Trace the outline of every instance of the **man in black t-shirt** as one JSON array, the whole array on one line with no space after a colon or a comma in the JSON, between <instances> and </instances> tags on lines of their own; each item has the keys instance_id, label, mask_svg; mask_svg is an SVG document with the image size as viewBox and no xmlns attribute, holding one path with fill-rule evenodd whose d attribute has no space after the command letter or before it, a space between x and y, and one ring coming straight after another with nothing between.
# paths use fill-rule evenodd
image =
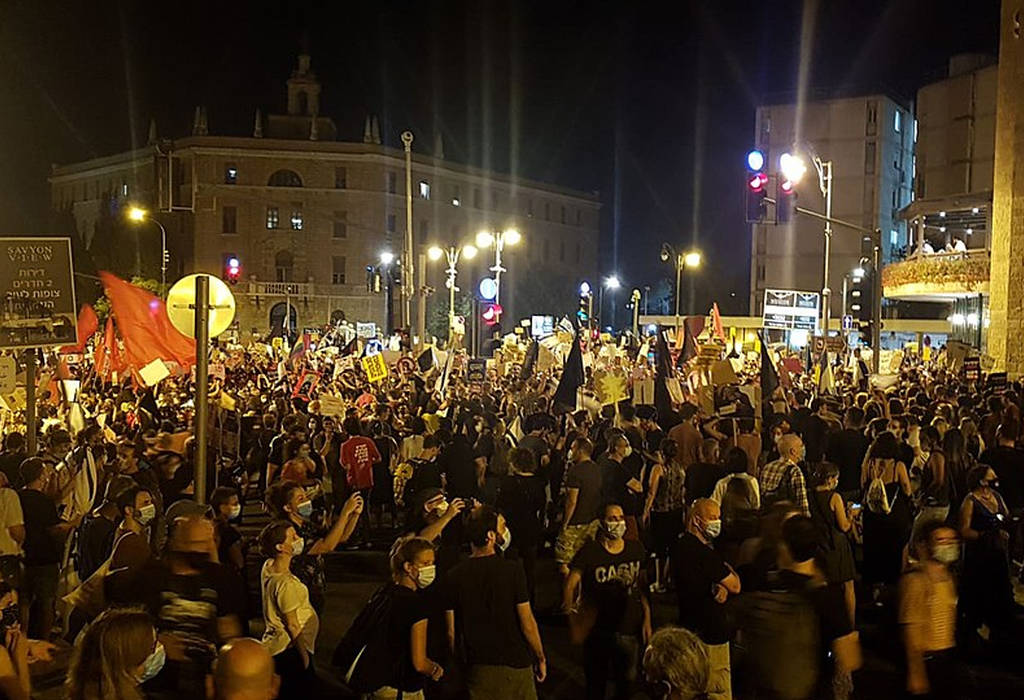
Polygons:
<instances>
[{"instance_id":1,"label":"man in black t-shirt","mask_svg":"<svg viewBox=\"0 0 1024 700\"><path fill-rule=\"evenodd\" d=\"M502 516L489 506L480 506L471 513L466 525L466 534L471 546L471 557L456 566L446 576L446 624L451 653L459 649L467 666L467 683L470 700L481 700L499 697L509 700L533 700L537 697L534 681L542 682L546 676L546 660L537 625L530 604L524 571L518 561L507 561L497 555L511 543L511 535Z\"/></svg>"},{"instance_id":2,"label":"man in black t-shirt","mask_svg":"<svg viewBox=\"0 0 1024 700\"><path fill-rule=\"evenodd\" d=\"M783 524L779 560L782 570L767 590L746 594L739 599L737 610L751 669L750 679L759 696L801 698L817 697L815 691L832 683L850 686L850 674L860 666L860 647L839 587L823 585L817 570L815 555L819 550L820 536L810 518L798 514Z\"/></svg>"},{"instance_id":3,"label":"man in black t-shirt","mask_svg":"<svg viewBox=\"0 0 1024 700\"><path fill-rule=\"evenodd\" d=\"M861 488L860 480L863 459L871 442L863 432L864 410L853 405L845 411L843 430L830 435L826 452L828 460L838 465L840 472L838 491L846 496L859 495Z\"/></svg>"},{"instance_id":4,"label":"man in black t-shirt","mask_svg":"<svg viewBox=\"0 0 1024 700\"><path fill-rule=\"evenodd\" d=\"M646 553L640 542L624 540L626 521L622 507L616 504L605 505L597 539L588 541L574 558L564 589L564 607L574 611L577 588L582 588L580 612L571 614L570 621L578 636L586 635L584 646L584 666L587 698L604 698L608 681L614 682L614 698L628 698L636 675L641 640L645 645L651 636L651 619L643 571L646 561Z\"/></svg>"},{"instance_id":5,"label":"man in black t-shirt","mask_svg":"<svg viewBox=\"0 0 1024 700\"><path fill-rule=\"evenodd\" d=\"M627 527L626 539L639 540L637 517L640 513L640 496L642 492L642 485L639 479L639 467L642 467L642 459L638 453L640 448L634 448L626 434L619 432L610 438L608 452L599 459L598 463L601 469L602 487L602 502L620 504L625 515ZM635 439L640 440L638 433Z\"/></svg>"},{"instance_id":6,"label":"man in black t-shirt","mask_svg":"<svg viewBox=\"0 0 1024 700\"><path fill-rule=\"evenodd\" d=\"M1011 512L1019 512L1024 509L1024 451L1015 446L1015 437L1019 430L1016 419L1011 418L1002 422L996 430L995 445L988 448L980 455L979 463L992 467L999 479L1000 484L999 491Z\"/></svg>"},{"instance_id":7,"label":"man in black t-shirt","mask_svg":"<svg viewBox=\"0 0 1024 700\"><path fill-rule=\"evenodd\" d=\"M141 599L156 622L158 638L166 649L167 661L162 671L145 685L146 697L165 698L202 697L205 691L205 680L219 645L241 634L240 607L244 594L223 565L212 562L210 558L215 549L213 523L204 517L192 516L177 521L170 536L169 550L164 559L148 566L138 578L142 584Z\"/></svg>"},{"instance_id":8,"label":"man in black t-shirt","mask_svg":"<svg viewBox=\"0 0 1024 700\"><path fill-rule=\"evenodd\" d=\"M24 558L24 575L20 592L21 612L21 628L27 631L31 638L49 640L54 620L54 610L63 537L79 523L67 523L60 520L54 502L45 494L51 474L40 458L28 458L20 466L20 480L26 486L18 493L24 518L25 539L23 544Z\"/></svg>"},{"instance_id":9,"label":"man in black t-shirt","mask_svg":"<svg viewBox=\"0 0 1024 700\"><path fill-rule=\"evenodd\" d=\"M673 547L670 558L678 599L678 624L697 634L708 647L711 669L711 687L726 689L726 698L731 692L729 642L733 634L727 623L723 607L728 598L740 592L740 578L711 546L711 542L721 533L720 505L711 500L702 498L694 502L687 517L686 530Z\"/></svg>"},{"instance_id":10,"label":"man in black t-shirt","mask_svg":"<svg viewBox=\"0 0 1024 700\"><path fill-rule=\"evenodd\" d=\"M726 476L725 468L719 463L719 454L720 450L718 440L713 438L708 438L703 441L701 449L703 460L691 465L686 469L685 484L686 501L690 502L700 498L710 498L718 481Z\"/></svg>"}]
</instances>

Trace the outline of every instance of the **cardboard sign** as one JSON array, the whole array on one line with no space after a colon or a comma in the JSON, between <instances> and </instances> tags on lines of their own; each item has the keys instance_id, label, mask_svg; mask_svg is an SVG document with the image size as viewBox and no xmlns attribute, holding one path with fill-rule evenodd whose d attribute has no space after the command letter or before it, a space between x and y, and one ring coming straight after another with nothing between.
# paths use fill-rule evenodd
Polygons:
<instances>
[{"instance_id":1,"label":"cardboard sign","mask_svg":"<svg viewBox=\"0 0 1024 700\"><path fill-rule=\"evenodd\" d=\"M999 390L1005 389L1007 385L1007 372L990 373L987 378L987 387L992 389Z\"/></svg>"},{"instance_id":2,"label":"cardboard sign","mask_svg":"<svg viewBox=\"0 0 1024 700\"><path fill-rule=\"evenodd\" d=\"M977 381L981 375L981 367L980 358L976 356L964 358L963 363L963 370L965 378L969 381Z\"/></svg>"},{"instance_id":3,"label":"cardboard sign","mask_svg":"<svg viewBox=\"0 0 1024 700\"><path fill-rule=\"evenodd\" d=\"M475 383L482 384L486 377L486 370L487 364L485 358L475 358L468 360L467 379L470 383Z\"/></svg>"},{"instance_id":4,"label":"cardboard sign","mask_svg":"<svg viewBox=\"0 0 1024 700\"><path fill-rule=\"evenodd\" d=\"M738 383L739 381L732 364L729 360L720 360L713 363L710 369L712 382L714 386L720 386Z\"/></svg>"},{"instance_id":5,"label":"cardboard sign","mask_svg":"<svg viewBox=\"0 0 1024 700\"><path fill-rule=\"evenodd\" d=\"M304 370L299 380L295 386L292 395L293 398L300 398L308 400L318 384L320 379L319 373L307 370Z\"/></svg>"},{"instance_id":6,"label":"cardboard sign","mask_svg":"<svg viewBox=\"0 0 1024 700\"><path fill-rule=\"evenodd\" d=\"M832 353L839 354L844 353L847 347L846 340L843 336L814 336L812 339L812 353L819 356L825 347Z\"/></svg>"},{"instance_id":7,"label":"cardboard sign","mask_svg":"<svg viewBox=\"0 0 1024 700\"><path fill-rule=\"evenodd\" d=\"M368 323L356 322L356 336L365 339L377 337L377 328L375 323Z\"/></svg>"},{"instance_id":8,"label":"cardboard sign","mask_svg":"<svg viewBox=\"0 0 1024 700\"><path fill-rule=\"evenodd\" d=\"M282 337L278 336L273 338L271 342L272 348L276 351L282 351L284 346L284 341Z\"/></svg>"},{"instance_id":9,"label":"cardboard sign","mask_svg":"<svg viewBox=\"0 0 1024 700\"><path fill-rule=\"evenodd\" d=\"M16 364L14 356L0 356L0 394L5 395L12 393L16 385Z\"/></svg>"},{"instance_id":10,"label":"cardboard sign","mask_svg":"<svg viewBox=\"0 0 1024 700\"><path fill-rule=\"evenodd\" d=\"M320 408L320 414L323 416L329 416L342 417L345 413L345 402L340 398L330 394L323 394L319 396Z\"/></svg>"},{"instance_id":11,"label":"cardboard sign","mask_svg":"<svg viewBox=\"0 0 1024 700\"><path fill-rule=\"evenodd\" d=\"M139 370L139 375L147 386L154 386L171 374L166 364L160 358L157 358Z\"/></svg>"},{"instance_id":12,"label":"cardboard sign","mask_svg":"<svg viewBox=\"0 0 1024 700\"><path fill-rule=\"evenodd\" d=\"M388 375L388 367L382 354L378 354L366 356L362 359L361 363L368 380L372 383L383 381Z\"/></svg>"},{"instance_id":13,"label":"cardboard sign","mask_svg":"<svg viewBox=\"0 0 1024 700\"><path fill-rule=\"evenodd\" d=\"M627 387L626 378L623 374L615 372L600 372L595 373L594 382L595 391L598 400L602 406L606 405L615 404L627 398Z\"/></svg>"},{"instance_id":14,"label":"cardboard sign","mask_svg":"<svg viewBox=\"0 0 1024 700\"><path fill-rule=\"evenodd\" d=\"M336 360L334 364L334 368L333 379L337 380L341 374L347 371L354 370L355 366L354 359L351 355L347 355Z\"/></svg>"},{"instance_id":15,"label":"cardboard sign","mask_svg":"<svg viewBox=\"0 0 1024 700\"><path fill-rule=\"evenodd\" d=\"M641 379L633 382L633 405L654 405L654 379Z\"/></svg>"},{"instance_id":16,"label":"cardboard sign","mask_svg":"<svg viewBox=\"0 0 1024 700\"><path fill-rule=\"evenodd\" d=\"M214 363L209 366L209 373L211 377L224 381L226 377L226 371L224 363Z\"/></svg>"}]
</instances>

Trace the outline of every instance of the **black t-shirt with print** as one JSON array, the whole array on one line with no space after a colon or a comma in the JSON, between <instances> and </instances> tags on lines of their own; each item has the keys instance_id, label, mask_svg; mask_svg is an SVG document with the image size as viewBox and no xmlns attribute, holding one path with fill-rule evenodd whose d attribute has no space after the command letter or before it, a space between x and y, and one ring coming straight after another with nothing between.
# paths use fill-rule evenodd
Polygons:
<instances>
[{"instance_id":1,"label":"black t-shirt with print","mask_svg":"<svg viewBox=\"0 0 1024 700\"><path fill-rule=\"evenodd\" d=\"M590 540L585 543L571 563L571 568L581 572L583 601L586 606L596 609L597 613L595 628L607 631L614 630L623 634L637 634L642 622L642 583L641 576L646 560L646 551L640 543L635 541L625 541L623 551L615 554L611 553L596 540Z\"/></svg>"}]
</instances>

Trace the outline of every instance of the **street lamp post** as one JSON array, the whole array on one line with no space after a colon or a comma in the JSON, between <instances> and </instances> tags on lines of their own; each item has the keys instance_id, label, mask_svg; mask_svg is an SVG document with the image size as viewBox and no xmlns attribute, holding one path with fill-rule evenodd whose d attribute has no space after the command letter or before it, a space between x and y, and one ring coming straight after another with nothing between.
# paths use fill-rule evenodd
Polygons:
<instances>
[{"instance_id":1,"label":"street lamp post","mask_svg":"<svg viewBox=\"0 0 1024 700\"><path fill-rule=\"evenodd\" d=\"M164 297L166 293L166 276L169 259L166 242L167 238L166 229L160 221L150 216L148 211L139 207L131 207L128 212L128 218L132 221L138 223L149 221L157 225L161 233L161 279L160 296ZM136 240L136 252L138 258L138 240Z\"/></svg>"},{"instance_id":2,"label":"street lamp post","mask_svg":"<svg viewBox=\"0 0 1024 700\"><path fill-rule=\"evenodd\" d=\"M496 293L494 303L500 305L500 278L502 273L507 271L502 265L502 255L505 245L517 245L521 240L521 235L517 229L509 229L502 231L495 232L485 231L479 232L476 237L476 248L486 248L493 245L495 252L495 264L490 269L494 275Z\"/></svg>"},{"instance_id":3,"label":"street lamp post","mask_svg":"<svg viewBox=\"0 0 1024 700\"><path fill-rule=\"evenodd\" d=\"M449 292L449 333L454 326L455 312L455 294L460 289L456 286L457 266L460 256L470 260L475 256L478 250L475 246L468 244L459 247L452 245L444 249L438 246L432 246L428 251L429 258L434 261L439 260L443 255L448 263L446 284Z\"/></svg>"},{"instance_id":4,"label":"street lamp post","mask_svg":"<svg viewBox=\"0 0 1024 700\"><path fill-rule=\"evenodd\" d=\"M393 321L394 313L393 308L391 268L395 256L389 251L385 251L380 254L380 264L381 278L384 284L385 312L385 331L389 336L393 331L394 325Z\"/></svg>"},{"instance_id":5,"label":"street lamp post","mask_svg":"<svg viewBox=\"0 0 1024 700\"><path fill-rule=\"evenodd\" d=\"M815 154L810 157L818 177L818 185L825 202L824 249L822 298L823 306L822 322L823 326L823 332L827 337L829 333L831 314L830 288L829 284L832 226L833 160L824 160ZM794 185L798 184L807 169L801 157L785 152L780 158L780 172Z\"/></svg>"},{"instance_id":6,"label":"street lamp post","mask_svg":"<svg viewBox=\"0 0 1024 700\"><path fill-rule=\"evenodd\" d=\"M675 301L674 305L675 315L675 325L677 330L680 326L681 277L684 267L694 269L699 267L703 261L700 252L694 251L677 253L669 243L662 243L660 257L663 262L673 261L676 272Z\"/></svg>"}]
</instances>

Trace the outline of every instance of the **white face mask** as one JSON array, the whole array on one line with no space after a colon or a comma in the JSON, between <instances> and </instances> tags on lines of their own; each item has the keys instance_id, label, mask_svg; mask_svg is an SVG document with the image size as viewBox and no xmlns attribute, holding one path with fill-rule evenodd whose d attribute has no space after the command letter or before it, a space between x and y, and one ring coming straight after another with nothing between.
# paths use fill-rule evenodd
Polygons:
<instances>
[{"instance_id":1,"label":"white face mask","mask_svg":"<svg viewBox=\"0 0 1024 700\"><path fill-rule=\"evenodd\" d=\"M605 521L604 526L607 533L612 539L619 539L623 537L628 527L624 521Z\"/></svg>"},{"instance_id":2,"label":"white face mask","mask_svg":"<svg viewBox=\"0 0 1024 700\"><path fill-rule=\"evenodd\" d=\"M436 576L436 566L434 565L420 567L417 572L416 579L417 585L421 588L429 587L434 581Z\"/></svg>"},{"instance_id":3,"label":"white face mask","mask_svg":"<svg viewBox=\"0 0 1024 700\"><path fill-rule=\"evenodd\" d=\"M936 545L934 549L934 558L938 561L944 564L950 564L959 560L960 556L960 547L959 543L949 543L945 544Z\"/></svg>"},{"instance_id":4,"label":"white face mask","mask_svg":"<svg viewBox=\"0 0 1024 700\"><path fill-rule=\"evenodd\" d=\"M297 556L303 553L304 547L304 542L302 538L298 538L293 541L291 548L293 556Z\"/></svg>"},{"instance_id":5,"label":"white face mask","mask_svg":"<svg viewBox=\"0 0 1024 700\"><path fill-rule=\"evenodd\" d=\"M497 543L498 548L503 552L507 550L511 542L512 537L510 529L506 528L502 536L502 539L500 543Z\"/></svg>"},{"instance_id":6,"label":"white face mask","mask_svg":"<svg viewBox=\"0 0 1024 700\"><path fill-rule=\"evenodd\" d=\"M709 539L715 539L720 535L722 524L720 518L715 520L711 520L706 522L704 530L706 535Z\"/></svg>"},{"instance_id":7,"label":"white face mask","mask_svg":"<svg viewBox=\"0 0 1024 700\"><path fill-rule=\"evenodd\" d=\"M228 520L236 520L241 514L242 509L240 504L229 507Z\"/></svg>"},{"instance_id":8,"label":"white face mask","mask_svg":"<svg viewBox=\"0 0 1024 700\"><path fill-rule=\"evenodd\" d=\"M154 504L149 504L137 510L136 519L140 525L147 525L155 518L156 512L156 508Z\"/></svg>"},{"instance_id":9,"label":"white face mask","mask_svg":"<svg viewBox=\"0 0 1024 700\"><path fill-rule=\"evenodd\" d=\"M447 511L449 507L449 503L446 501L442 501L433 508L433 511L440 517L444 515Z\"/></svg>"},{"instance_id":10,"label":"white face mask","mask_svg":"<svg viewBox=\"0 0 1024 700\"><path fill-rule=\"evenodd\" d=\"M624 456L624 457L628 458L632 453L633 451L631 445L627 445L625 449Z\"/></svg>"}]
</instances>

